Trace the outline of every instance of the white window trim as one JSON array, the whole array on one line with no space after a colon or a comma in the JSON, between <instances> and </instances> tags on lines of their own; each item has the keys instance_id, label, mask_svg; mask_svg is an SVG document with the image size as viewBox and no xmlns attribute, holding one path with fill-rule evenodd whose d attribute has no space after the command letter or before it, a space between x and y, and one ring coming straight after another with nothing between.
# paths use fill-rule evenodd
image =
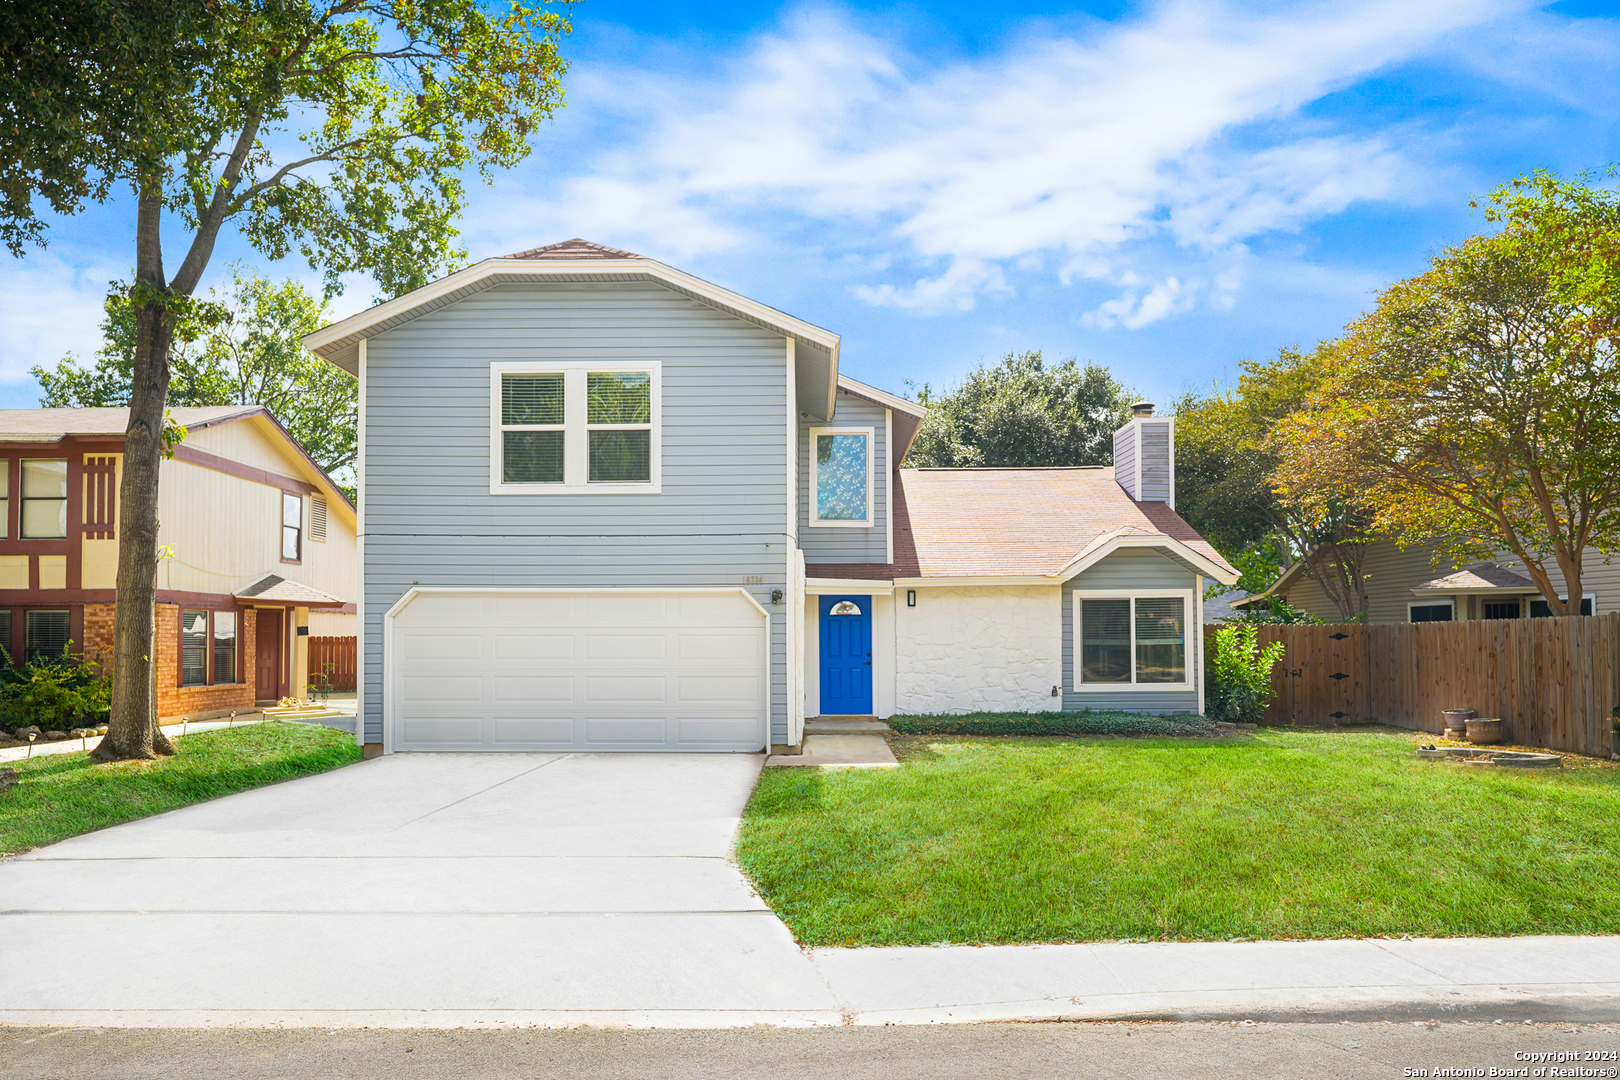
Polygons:
<instances>
[{"instance_id":1,"label":"white window trim","mask_svg":"<svg viewBox=\"0 0 1620 1080\"><path fill-rule=\"evenodd\" d=\"M502 362L490 364L490 491L492 495L639 494L661 494L661 362L644 360L550 361ZM587 372L646 372L651 380L650 468L648 481L612 482L588 482ZM565 374L565 405L564 480L561 484L503 483L502 376L506 374L560 373Z\"/></svg>"},{"instance_id":2,"label":"white window trim","mask_svg":"<svg viewBox=\"0 0 1620 1080\"><path fill-rule=\"evenodd\" d=\"M1452 621L1458 621L1457 603L1451 598L1444 599L1408 601L1408 623L1413 622L1412 613L1416 607L1430 607L1449 606L1452 610Z\"/></svg>"},{"instance_id":3,"label":"white window trim","mask_svg":"<svg viewBox=\"0 0 1620 1080\"><path fill-rule=\"evenodd\" d=\"M1597 601L1595 592L1583 592L1582 597L1583 602L1589 600L1592 604L1594 615L1597 615ZM1545 595L1538 593L1528 597L1525 606L1526 618L1530 617L1528 613L1530 603L1536 601L1545 601ZM1568 602L1568 593L1559 593L1560 602Z\"/></svg>"},{"instance_id":4,"label":"white window trim","mask_svg":"<svg viewBox=\"0 0 1620 1080\"><path fill-rule=\"evenodd\" d=\"M873 446L875 439L875 427L825 426L809 428L807 449L810 467L810 526L820 528L873 528L875 524ZM821 435L862 435L866 441L866 516L864 520L845 520L823 519L819 518L818 481L818 461L816 451L816 438Z\"/></svg>"},{"instance_id":5,"label":"white window trim","mask_svg":"<svg viewBox=\"0 0 1620 1080\"><path fill-rule=\"evenodd\" d=\"M1193 632L1190 620L1201 613L1194 605L1194 591L1178 589L1083 590L1075 589L1072 594L1071 673L1071 693L1147 692L1189 692L1195 690ZM1180 683L1136 683L1137 672L1135 611L1133 602L1130 616L1131 638L1131 682L1085 683L1081 677L1082 636L1081 601L1087 599L1129 599L1179 597L1183 599L1184 669L1188 677Z\"/></svg>"}]
</instances>

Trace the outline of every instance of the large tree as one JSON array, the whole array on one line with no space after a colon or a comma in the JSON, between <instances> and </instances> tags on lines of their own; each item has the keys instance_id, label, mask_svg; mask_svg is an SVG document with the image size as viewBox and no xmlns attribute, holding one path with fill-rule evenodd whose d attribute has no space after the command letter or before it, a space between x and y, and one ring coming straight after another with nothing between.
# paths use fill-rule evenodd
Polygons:
<instances>
[{"instance_id":1,"label":"large tree","mask_svg":"<svg viewBox=\"0 0 1620 1080\"><path fill-rule=\"evenodd\" d=\"M323 305L296 281L272 282L238 263L226 290L214 293L214 315L196 328L178 328L171 349L168 403L192 406L263 405L316 462L353 498L352 472L357 450L357 383L341 370L311 355L300 340L326 323ZM30 370L43 387L42 407L101 407L129 405L135 360L135 311L127 294L115 293L107 298L103 346L87 366L70 356L50 368L36 366Z\"/></svg>"},{"instance_id":2,"label":"large tree","mask_svg":"<svg viewBox=\"0 0 1620 1080\"><path fill-rule=\"evenodd\" d=\"M1262 566L1277 555L1300 558L1346 622L1367 616L1368 594L1363 564L1371 516L1351 492L1337 500L1304 499L1298 488L1279 491L1278 454L1271 442L1273 428L1307 403L1329 377L1332 368L1326 348L1310 350L1282 349L1274 360L1242 362L1237 386L1203 395L1187 394L1176 405L1177 509L1187 520L1231 559L1244 564L1248 586L1260 584Z\"/></svg>"},{"instance_id":3,"label":"large tree","mask_svg":"<svg viewBox=\"0 0 1620 1080\"><path fill-rule=\"evenodd\" d=\"M73 209L73 198L102 198L122 186L134 193L135 277L128 290L135 312L135 351L120 498L114 693L109 731L96 753L103 759L146 757L171 749L156 724L152 632L157 556L157 493L172 340L177 320L187 317L222 230L236 227L261 254L276 260L296 250L336 288L342 273L368 271L388 296L421 284L458 257L453 222L464 204L462 175L510 166L527 154L532 127L561 105L563 64L556 47L570 25L561 14L526 0L495 11L478 0L199 0L195 3L105 4L71 0L28 23L39 44L8 26L3 55L52 80L43 106L31 98L11 110L25 123L5 134L31 156L22 167L0 166L0 183L17 175L47 177L67 194L54 207ZM34 204L11 197L0 203L8 237L42 237ZM85 13L99 6L129 17L123 26L99 27ZM184 253L172 273L162 254L166 227ZM51 50L71 35L77 44L62 57ZM50 131L66 130L61 149L51 150ZM74 96L74 79L95 90Z\"/></svg>"},{"instance_id":4,"label":"large tree","mask_svg":"<svg viewBox=\"0 0 1620 1080\"><path fill-rule=\"evenodd\" d=\"M1491 194L1486 215L1504 226L1497 234L1473 238L1434 257L1428 272L1385 289L1374 311L1351 325L1333 349L1335 376L1312 408L1278 428L1284 474L1322 499L1350 486L1369 493L1379 530L1403 542L1432 542L1455 562L1495 557L1505 550L1517 557L1556 615L1580 613L1583 562L1588 550L1612 552L1620 545L1620 263L1620 194L1538 172ZM1565 588L1554 586L1555 567Z\"/></svg>"},{"instance_id":5,"label":"large tree","mask_svg":"<svg viewBox=\"0 0 1620 1080\"><path fill-rule=\"evenodd\" d=\"M1107 369L1096 365L1081 366L1073 358L1048 368L1039 350L1007 353L998 363L975 369L955 390L936 395L925 385L918 399L928 407L928 415L904 463L911 467L1019 467L1111 464L1113 432L1130 417L1131 392L1111 377Z\"/></svg>"}]
</instances>

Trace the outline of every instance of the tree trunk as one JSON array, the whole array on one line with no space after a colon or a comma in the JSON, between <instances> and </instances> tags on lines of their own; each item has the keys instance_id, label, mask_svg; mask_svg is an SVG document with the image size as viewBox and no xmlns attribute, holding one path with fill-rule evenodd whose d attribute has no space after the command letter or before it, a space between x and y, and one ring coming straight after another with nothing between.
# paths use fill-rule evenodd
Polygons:
<instances>
[{"instance_id":1,"label":"tree trunk","mask_svg":"<svg viewBox=\"0 0 1620 1080\"><path fill-rule=\"evenodd\" d=\"M114 630L113 689L108 730L94 756L103 761L152 757L173 752L173 746L159 728L156 705L155 574L158 562L158 494L173 318L166 305L159 227L161 208L157 181L142 183L138 201L136 285L135 289L137 332L130 405L119 494L117 593Z\"/></svg>"}]
</instances>

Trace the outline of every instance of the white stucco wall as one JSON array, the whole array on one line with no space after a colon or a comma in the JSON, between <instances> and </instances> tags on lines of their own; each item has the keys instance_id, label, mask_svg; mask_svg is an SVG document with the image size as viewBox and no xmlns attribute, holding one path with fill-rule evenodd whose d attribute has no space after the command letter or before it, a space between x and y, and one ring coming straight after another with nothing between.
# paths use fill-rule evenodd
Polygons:
<instances>
[{"instance_id":1,"label":"white stucco wall","mask_svg":"<svg viewBox=\"0 0 1620 1080\"><path fill-rule=\"evenodd\" d=\"M1052 687L1062 684L1062 603L1060 586L1004 586L918 589L918 606L905 607L903 591L895 603L895 711L903 714L958 713L978 711L1059 711L1063 699L1051 696Z\"/></svg>"}]
</instances>

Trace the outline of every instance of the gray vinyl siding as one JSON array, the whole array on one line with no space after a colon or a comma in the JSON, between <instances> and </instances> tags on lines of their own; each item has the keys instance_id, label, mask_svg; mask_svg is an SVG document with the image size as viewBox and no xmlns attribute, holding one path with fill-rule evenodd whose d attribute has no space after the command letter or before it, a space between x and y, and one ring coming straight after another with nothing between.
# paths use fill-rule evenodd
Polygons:
<instances>
[{"instance_id":1,"label":"gray vinyl siding","mask_svg":"<svg viewBox=\"0 0 1620 1080\"><path fill-rule=\"evenodd\" d=\"M799 431L799 513L800 541L807 563L882 563L888 561L888 499L892 468L885 407L839 390L835 415L830 423L824 424L801 420ZM826 527L813 526L810 521L813 493L810 472L815 449L810 444L810 428L822 426L871 427L874 431L872 446L873 500L873 520L870 528Z\"/></svg>"},{"instance_id":2,"label":"gray vinyl siding","mask_svg":"<svg viewBox=\"0 0 1620 1080\"><path fill-rule=\"evenodd\" d=\"M1149 422L1141 424L1141 492L1137 497L1138 501L1169 501L1171 488L1170 449L1170 424L1166 422Z\"/></svg>"},{"instance_id":3,"label":"gray vinyl siding","mask_svg":"<svg viewBox=\"0 0 1620 1080\"><path fill-rule=\"evenodd\" d=\"M786 741L785 605L771 605L771 590L787 588L788 449L785 344L781 336L653 283L509 283L490 288L367 341L365 604L366 740L382 741L383 615L413 584L454 586L643 587L742 586L770 613L772 742ZM659 360L662 364L662 490L660 494L490 495L490 363L529 360Z\"/></svg>"},{"instance_id":4,"label":"gray vinyl siding","mask_svg":"<svg viewBox=\"0 0 1620 1080\"><path fill-rule=\"evenodd\" d=\"M1133 498L1137 497L1135 489L1136 445L1136 426L1131 424L1116 432L1114 443L1114 474L1118 482Z\"/></svg>"},{"instance_id":5,"label":"gray vinyl siding","mask_svg":"<svg viewBox=\"0 0 1620 1080\"><path fill-rule=\"evenodd\" d=\"M1194 658L1194 643L1200 609L1196 592L1186 625L1188 666L1193 685L1192 690L1096 692L1075 693L1075 657L1074 590L1130 590L1149 595L1155 589L1193 590L1196 586L1194 571L1172 557L1152 549L1127 549L1115 552L1069 581L1062 588L1062 616L1063 710L1074 711L1086 708L1157 712L1198 712L1198 684L1203 674Z\"/></svg>"}]
</instances>

